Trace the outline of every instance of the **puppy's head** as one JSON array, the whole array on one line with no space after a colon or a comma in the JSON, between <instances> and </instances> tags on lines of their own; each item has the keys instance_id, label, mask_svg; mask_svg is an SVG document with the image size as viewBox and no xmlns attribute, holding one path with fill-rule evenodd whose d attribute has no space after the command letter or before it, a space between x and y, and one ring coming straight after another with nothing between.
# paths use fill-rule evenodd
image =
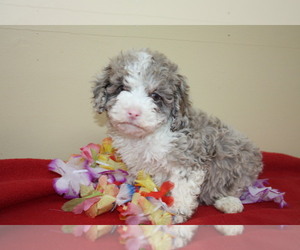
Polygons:
<instances>
[{"instance_id":1,"label":"puppy's head","mask_svg":"<svg viewBox=\"0 0 300 250\"><path fill-rule=\"evenodd\" d=\"M109 65L104 69L102 73L97 79L93 90L94 96L94 106L97 112L101 113L106 111L111 126L122 134L133 137L142 137L153 132L158 128L164 124L169 124L171 131L180 130L184 125L183 119L186 115L190 106L187 93L188 87L183 76L177 74L177 65L173 64L163 55L146 49L143 50L132 50L121 54L111 60Z\"/></svg>"}]
</instances>

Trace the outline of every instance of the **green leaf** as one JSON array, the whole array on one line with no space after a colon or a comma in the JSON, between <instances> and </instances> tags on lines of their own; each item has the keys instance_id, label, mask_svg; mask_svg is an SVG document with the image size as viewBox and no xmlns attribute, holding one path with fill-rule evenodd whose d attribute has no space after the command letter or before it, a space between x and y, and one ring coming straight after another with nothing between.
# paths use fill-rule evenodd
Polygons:
<instances>
[{"instance_id":1,"label":"green leaf","mask_svg":"<svg viewBox=\"0 0 300 250\"><path fill-rule=\"evenodd\" d=\"M103 193L101 193L98 191L94 190L91 194L84 197L83 198L85 199L94 197L99 196L103 196Z\"/></svg>"},{"instance_id":2,"label":"green leaf","mask_svg":"<svg viewBox=\"0 0 300 250\"><path fill-rule=\"evenodd\" d=\"M83 197L87 196L93 193L95 190L92 185L87 186L85 185L80 185L80 196Z\"/></svg>"},{"instance_id":3,"label":"green leaf","mask_svg":"<svg viewBox=\"0 0 300 250\"><path fill-rule=\"evenodd\" d=\"M75 207L86 200L86 199L91 198L98 196L103 196L103 194L96 190L92 190L87 186L83 186L83 185L80 187L87 187L88 189L89 194L81 198L76 198L66 202L62 207L62 210L68 212L72 212Z\"/></svg>"},{"instance_id":4,"label":"green leaf","mask_svg":"<svg viewBox=\"0 0 300 250\"><path fill-rule=\"evenodd\" d=\"M93 149L89 149L91 150L92 158L95 162L96 161L98 156L98 152L95 150Z\"/></svg>"},{"instance_id":5,"label":"green leaf","mask_svg":"<svg viewBox=\"0 0 300 250\"><path fill-rule=\"evenodd\" d=\"M83 202L86 198L77 198L73 199L63 204L65 205L62 206L62 210L67 212L71 212L74 208L74 207Z\"/></svg>"}]
</instances>

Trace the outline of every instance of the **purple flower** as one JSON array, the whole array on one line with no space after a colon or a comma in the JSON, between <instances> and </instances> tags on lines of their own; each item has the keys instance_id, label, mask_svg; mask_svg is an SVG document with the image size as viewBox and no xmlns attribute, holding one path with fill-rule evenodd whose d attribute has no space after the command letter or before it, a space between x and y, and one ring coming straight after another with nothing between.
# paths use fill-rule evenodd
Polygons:
<instances>
[{"instance_id":1,"label":"purple flower","mask_svg":"<svg viewBox=\"0 0 300 250\"><path fill-rule=\"evenodd\" d=\"M91 184L92 178L89 172L86 168L88 161L84 159L80 156L74 156L69 159L69 161L65 163L65 162L59 159L55 159L49 163L49 170L57 173L62 176L54 179L53 186L57 193L64 196L64 198L70 199L79 197L80 187L82 185L87 185Z\"/></svg>"},{"instance_id":2,"label":"purple flower","mask_svg":"<svg viewBox=\"0 0 300 250\"><path fill-rule=\"evenodd\" d=\"M86 165L86 168L93 179L93 181L94 181L98 180L102 173L103 172L107 171L107 169L99 167L100 166L94 167L89 166L91 165Z\"/></svg>"},{"instance_id":3,"label":"purple flower","mask_svg":"<svg viewBox=\"0 0 300 250\"><path fill-rule=\"evenodd\" d=\"M124 170L120 169L112 170L108 170L104 168L98 166L96 167L92 167L88 165L87 164L86 168L89 172L93 179L94 180L98 180L101 175L107 175L109 184L110 183L116 183L117 185L123 183L127 181L126 177L128 174L128 172Z\"/></svg>"},{"instance_id":4,"label":"purple flower","mask_svg":"<svg viewBox=\"0 0 300 250\"><path fill-rule=\"evenodd\" d=\"M247 190L244 192L240 198L243 204L247 204L266 201L273 201L279 204L281 208L287 205L287 204L284 199L284 192L281 192L276 189L274 189L271 187L266 187L265 188L264 183L268 183L266 179L259 179L251 186L249 186Z\"/></svg>"},{"instance_id":5,"label":"purple flower","mask_svg":"<svg viewBox=\"0 0 300 250\"><path fill-rule=\"evenodd\" d=\"M124 170L120 169L116 169L118 170L110 170L101 172L101 175L107 175L109 184L110 183L114 183L118 185L126 182L126 177L128 174L128 172Z\"/></svg>"}]
</instances>

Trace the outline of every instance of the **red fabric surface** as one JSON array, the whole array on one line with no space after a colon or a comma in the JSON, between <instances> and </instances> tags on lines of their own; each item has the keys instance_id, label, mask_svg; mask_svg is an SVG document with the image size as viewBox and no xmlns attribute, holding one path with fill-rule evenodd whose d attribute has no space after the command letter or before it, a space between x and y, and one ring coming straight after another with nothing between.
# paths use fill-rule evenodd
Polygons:
<instances>
[{"instance_id":1,"label":"red fabric surface","mask_svg":"<svg viewBox=\"0 0 300 250\"><path fill-rule=\"evenodd\" d=\"M125 223L119 219L117 211L101 215L93 219L88 217L84 214L78 215L68 212L62 212L61 207L66 200L55 193L52 184L53 179L57 175L47 170L50 160L34 159L8 159L6 160L0 160L0 188L1 192L0 201L0 224L5 225L48 225L77 224L101 225L110 224L121 225ZM300 158L290 156L282 154L263 152L264 167L264 171L259 178L268 178L270 186L286 193L285 198L289 206L282 209L275 202L265 202L245 205L244 212L237 214L224 214L218 211L213 206L200 206L192 218L184 224L212 225L229 224L256 225L287 225L300 224Z\"/></svg>"}]
</instances>

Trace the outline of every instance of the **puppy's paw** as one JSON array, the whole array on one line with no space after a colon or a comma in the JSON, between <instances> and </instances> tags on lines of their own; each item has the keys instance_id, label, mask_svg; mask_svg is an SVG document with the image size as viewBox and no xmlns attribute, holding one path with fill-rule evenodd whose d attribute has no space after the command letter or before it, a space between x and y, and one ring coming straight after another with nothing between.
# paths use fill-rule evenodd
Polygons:
<instances>
[{"instance_id":1,"label":"puppy's paw","mask_svg":"<svg viewBox=\"0 0 300 250\"><path fill-rule=\"evenodd\" d=\"M182 206L182 203L178 203L178 202L169 208L173 215L174 213L173 220L173 224L177 224L185 222L192 216L193 212L193 210L188 206Z\"/></svg>"},{"instance_id":2,"label":"puppy's paw","mask_svg":"<svg viewBox=\"0 0 300 250\"><path fill-rule=\"evenodd\" d=\"M224 197L217 200L214 205L217 209L225 213L239 213L243 211L243 205L239 199L235 197L229 196L228 197Z\"/></svg>"},{"instance_id":3,"label":"puppy's paw","mask_svg":"<svg viewBox=\"0 0 300 250\"><path fill-rule=\"evenodd\" d=\"M179 224L184 222L188 220L188 217L181 214L177 214L173 216L173 224Z\"/></svg>"}]
</instances>

